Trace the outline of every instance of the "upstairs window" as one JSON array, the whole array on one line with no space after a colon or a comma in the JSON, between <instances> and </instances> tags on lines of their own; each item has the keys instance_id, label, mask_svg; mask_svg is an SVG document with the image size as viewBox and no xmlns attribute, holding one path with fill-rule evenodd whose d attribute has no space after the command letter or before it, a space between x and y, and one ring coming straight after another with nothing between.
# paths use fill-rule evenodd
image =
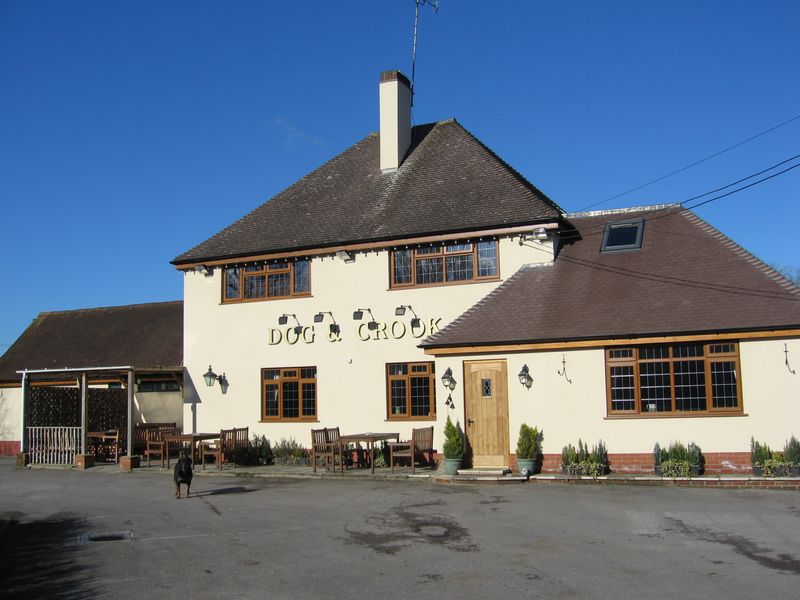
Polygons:
<instances>
[{"instance_id":1,"label":"upstairs window","mask_svg":"<svg viewBox=\"0 0 800 600\"><path fill-rule=\"evenodd\" d=\"M639 249L641 247L644 224L644 219L620 221L609 223L605 227L601 249L601 252L610 252Z\"/></svg>"},{"instance_id":2,"label":"upstairs window","mask_svg":"<svg viewBox=\"0 0 800 600\"><path fill-rule=\"evenodd\" d=\"M426 246L421 246L415 249L394 250L391 254L390 262L391 280L391 287L420 287L452 284L495 279L499 278L497 240L490 240L473 243L457 242Z\"/></svg>"},{"instance_id":3,"label":"upstairs window","mask_svg":"<svg viewBox=\"0 0 800 600\"><path fill-rule=\"evenodd\" d=\"M234 302L253 301L310 295L310 267L308 259L289 262L273 262L264 264L230 267L223 269L223 302L230 303Z\"/></svg>"}]
</instances>

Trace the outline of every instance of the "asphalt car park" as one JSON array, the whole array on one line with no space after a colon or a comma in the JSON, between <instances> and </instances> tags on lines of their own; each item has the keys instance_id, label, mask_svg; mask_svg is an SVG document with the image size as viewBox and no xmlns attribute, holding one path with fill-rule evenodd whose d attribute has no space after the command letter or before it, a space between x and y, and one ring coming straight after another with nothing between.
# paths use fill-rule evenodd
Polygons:
<instances>
[{"instance_id":1,"label":"asphalt car park","mask_svg":"<svg viewBox=\"0 0 800 600\"><path fill-rule=\"evenodd\" d=\"M1 459L0 472L0 596L12 598L382 598L412 597L417 598L796 598L800 579L800 495L790 491L515 484L439 484L429 480L284 479L251 477L194 477L191 498L176 499L169 472L86 470L16 470L12 460Z\"/></svg>"}]
</instances>

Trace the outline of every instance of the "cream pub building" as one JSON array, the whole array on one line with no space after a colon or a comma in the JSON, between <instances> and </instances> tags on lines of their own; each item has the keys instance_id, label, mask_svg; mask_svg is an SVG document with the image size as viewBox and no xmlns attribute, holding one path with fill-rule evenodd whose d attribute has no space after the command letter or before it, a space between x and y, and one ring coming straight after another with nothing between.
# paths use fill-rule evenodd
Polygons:
<instances>
[{"instance_id":1,"label":"cream pub building","mask_svg":"<svg viewBox=\"0 0 800 600\"><path fill-rule=\"evenodd\" d=\"M171 261L184 275L184 429L198 432L243 425L273 441L290 437L307 446L311 428L340 426L342 433L393 431L406 438L414 427L435 425L434 447L441 449L443 425L448 413L465 428L476 466L513 466L517 431L523 421L544 431L545 470L556 467L563 444L604 439L615 471L646 470L654 443L695 442L705 451L708 471L748 470L750 436L778 447L800 428L800 376L793 375L789 360L800 365L800 290L689 211L673 205L569 215L454 120L411 127L409 82L399 71L380 75L380 131L366 137L247 215ZM203 375L212 373L219 384L205 385Z\"/></svg>"}]
</instances>

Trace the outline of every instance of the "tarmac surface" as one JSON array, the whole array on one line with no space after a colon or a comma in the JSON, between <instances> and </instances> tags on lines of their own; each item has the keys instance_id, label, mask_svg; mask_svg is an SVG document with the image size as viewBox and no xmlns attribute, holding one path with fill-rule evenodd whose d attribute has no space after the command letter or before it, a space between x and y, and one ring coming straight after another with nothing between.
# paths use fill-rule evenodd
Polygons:
<instances>
[{"instance_id":1,"label":"tarmac surface","mask_svg":"<svg viewBox=\"0 0 800 600\"><path fill-rule=\"evenodd\" d=\"M794 491L710 489L663 487L496 484L438 484L429 477L378 478L354 477L296 478L240 476L195 476L190 499L175 499L171 473L157 468L121 472L115 468L97 467L84 471L53 469L15 469L13 459L0 459L0 598L254 598L285 599L326 598L665 598L796 599L800 588L800 493Z\"/></svg>"}]
</instances>

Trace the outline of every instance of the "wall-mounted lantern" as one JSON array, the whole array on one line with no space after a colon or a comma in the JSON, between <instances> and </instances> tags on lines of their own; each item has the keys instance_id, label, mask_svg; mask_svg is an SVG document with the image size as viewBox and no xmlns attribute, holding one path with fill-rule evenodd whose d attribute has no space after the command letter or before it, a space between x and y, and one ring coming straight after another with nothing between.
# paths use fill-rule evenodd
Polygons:
<instances>
[{"instance_id":1,"label":"wall-mounted lantern","mask_svg":"<svg viewBox=\"0 0 800 600\"><path fill-rule=\"evenodd\" d=\"M213 372L211 365L210 364L208 370L203 376L205 382L208 387L213 387L215 381L219 382L222 394L226 394L229 386L225 373L218 375Z\"/></svg>"},{"instance_id":2,"label":"wall-mounted lantern","mask_svg":"<svg viewBox=\"0 0 800 600\"><path fill-rule=\"evenodd\" d=\"M456 381L453 376L451 368L448 367L443 375L442 374L441 380L445 388L450 390L454 390L456 386Z\"/></svg>"},{"instance_id":3,"label":"wall-mounted lantern","mask_svg":"<svg viewBox=\"0 0 800 600\"><path fill-rule=\"evenodd\" d=\"M530 374L529 367L525 363L518 375L519 382L525 387L529 389L533 383L533 379Z\"/></svg>"}]
</instances>

